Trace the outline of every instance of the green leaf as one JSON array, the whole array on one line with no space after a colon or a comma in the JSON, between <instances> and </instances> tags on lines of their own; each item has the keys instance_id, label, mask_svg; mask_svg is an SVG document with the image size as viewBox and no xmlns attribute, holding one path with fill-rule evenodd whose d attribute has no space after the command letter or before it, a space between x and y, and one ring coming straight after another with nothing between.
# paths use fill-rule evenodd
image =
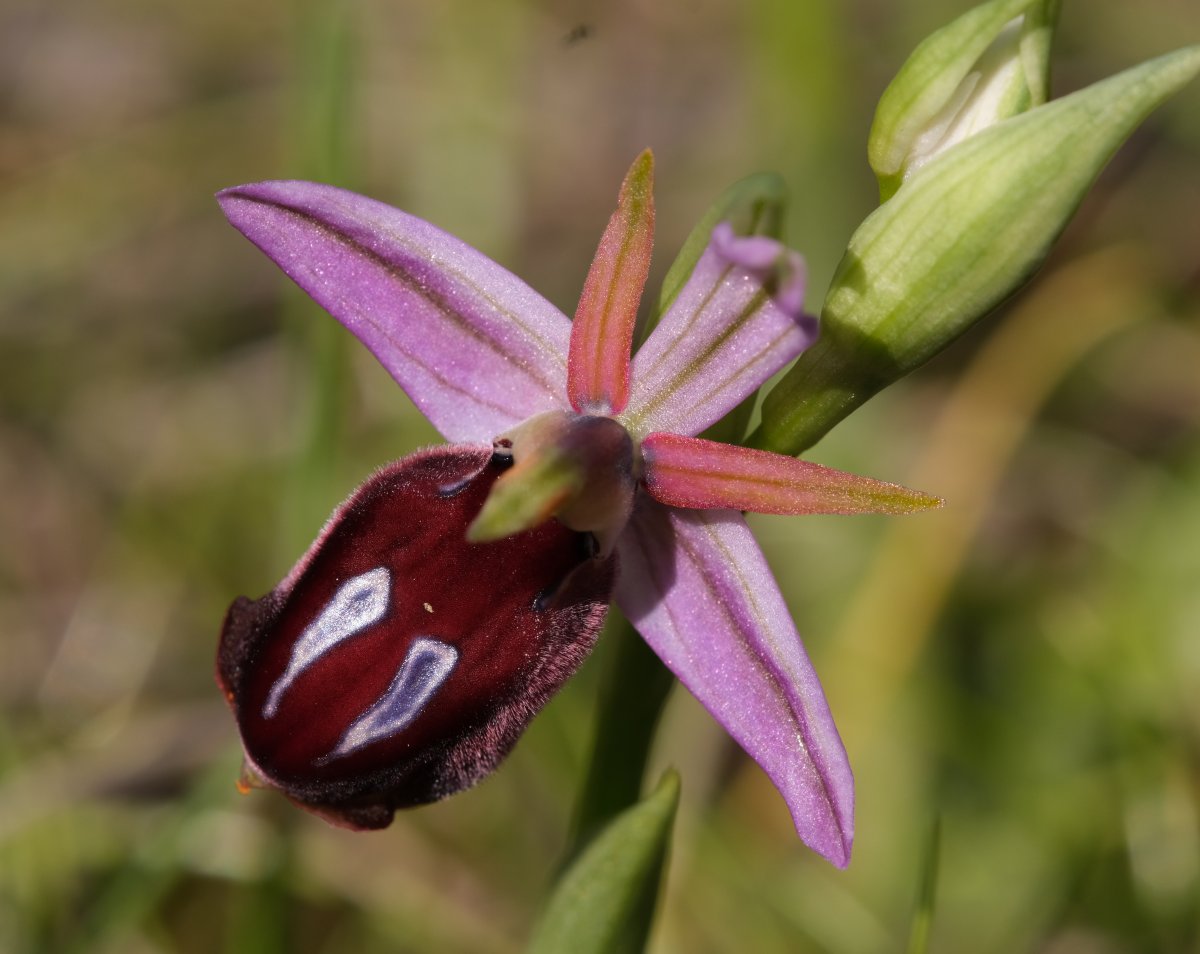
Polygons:
<instances>
[{"instance_id":1,"label":"green leaf","mask_svg":"<svg viewBox=\"0 0 1200 954\"><path fill-rule=\"evenodd\" d=\"M652 794L619 816L603 830L563 875L534 931L527 954L636 954L644 949L652 920L679 795L679 780L675 771L667 771Z\"/></svg>"},{"instance_id":2,"label":"green leaf","mask_svg":"<svg viewBox=\"0 0 1200 954\"><path fill-rule=\"evenodd\" d=\"M913 174L891 200L875 211L855 232L835 275L822 312L822 335L763 401L762 426L752 437L753 445L793 455L812 445L839 421L881 389L918 367L1009 296L1034 273L1113 153L1148 114L1200 72L1200 44L1156 59L1078 92L998 124L962 142Z\"/></svg>"}]
</instances>

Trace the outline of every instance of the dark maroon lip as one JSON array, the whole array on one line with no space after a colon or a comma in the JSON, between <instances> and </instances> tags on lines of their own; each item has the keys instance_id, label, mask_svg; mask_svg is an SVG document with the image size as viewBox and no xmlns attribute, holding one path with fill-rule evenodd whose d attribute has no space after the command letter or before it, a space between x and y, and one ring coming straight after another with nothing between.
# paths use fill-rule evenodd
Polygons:
<instances>
[{"instance_id":1,"label":"dark maroon lip","mask_svg":"<svg viewBox=\"0 0 1200 954\"><path fill-rule=\"evenodd\" d=\"M587 656L599 632L614 579L614 560L597 558L593 540L552 520L524 533L488 543L468 543L464 532L509 461L489 447L451 446L421 452L385 467L361 486L333 515L315 543L279 587L258 601L237 600L227 616L218 657L218 680L232 703L250 767L295 801L349 827L382 827L396 808L437 800L473 784L503 759L533 716Z\"/></svg>"}]
</instances>

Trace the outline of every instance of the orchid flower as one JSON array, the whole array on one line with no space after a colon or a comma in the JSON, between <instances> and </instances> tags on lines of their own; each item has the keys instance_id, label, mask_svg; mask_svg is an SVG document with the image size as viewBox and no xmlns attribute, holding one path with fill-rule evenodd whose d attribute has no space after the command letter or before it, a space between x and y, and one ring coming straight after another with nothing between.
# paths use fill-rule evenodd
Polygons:
<instances>
[{"instance_id":1,"label":"orchid flower","mask_svg":"<svg viewBox=\"0 0 1200 954\"><path fill-rule=\"evenodd\" d=\"M662 660L768 775L785 798L801 839L837 866L847 865L853 836L853 775L822 690L775 580L741 513L905 513L938 505L936 498L793 458L698 438L805 349L817 336L816 320L803 311L803 259L768 237L736 235L727 223L719 225L685 285L632 360L630 352L653 239L652 156L647 150L631 167L585 283L574 322L504 268L428 223L376 201L326 185L281 180L231 188L218 196L227 218L371 350L452 447L423 452L384 469L334 514L318 542L271 595L233 604L222 643L218 676L237 714L251 769L304 806L351 827L382 827L396 807L434 799L471 784L500 760L532 716L581 661L598 630L609 595ZM392 613L392 603L412 608L400 646L381 664L368 646L369 633ZM455 622L459 636L434 634L442 604L485 603ZM477 597L463 579L483 565L503 596ZM504 669L499 703L479 702L496 667ZM419 525L419 543L396 543L389 534L399 524ZM475 659L487 659L456 687L450 674ZM404 589L432 576L438 597ZM549 578L554 577L552 619L541 621ZM473 649L474 631L486 632L486 651ZM295 711L275 729L272 720L290 703ZM374 747L403 767L368 758ZM370 668L370 691L351 687ZM456 726L452 711L467 706L472 714ZM359 759L343 776L330 766Z\"/></svg>"}]
</instances>

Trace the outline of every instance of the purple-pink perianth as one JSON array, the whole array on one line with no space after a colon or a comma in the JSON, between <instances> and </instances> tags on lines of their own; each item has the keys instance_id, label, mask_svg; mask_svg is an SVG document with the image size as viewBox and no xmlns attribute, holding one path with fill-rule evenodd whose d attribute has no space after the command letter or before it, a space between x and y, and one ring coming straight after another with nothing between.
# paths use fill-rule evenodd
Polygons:
<instances>
[{"instance_id":1,"label":"purple-pink perianth","mask_svg":"<svg viewBox=\"0 0 1200 954\"><path fill-rule=\"evenodd\" d=\"M854 779L821 687L772 574L741 513L901 513L938 505L933 497L783 456L698 439L698 434L731 411L816 340L817 321L804 311L804 259L770 237L737 235L726 222L718 225L684 286L631 361L630 346L653 241L652 157L647 150L633 163L585 284L574 322L492 260L428 223L365 197L309 182L267 182L229 189L218 196L229 220L366 345L437 428L451 441L506 448L514 455L512 478L496 484L517 501L522 479L549 504L534 519L555 517L576 530L592 531L618 557L614 600L663 661L768 774L784 796L802 840L837 866L848 864L853 834ZM629 436L598 447L586 435L614 429ZM539 466L522 468L518 453L534 454Z\"/></svg>"}]
</instances>

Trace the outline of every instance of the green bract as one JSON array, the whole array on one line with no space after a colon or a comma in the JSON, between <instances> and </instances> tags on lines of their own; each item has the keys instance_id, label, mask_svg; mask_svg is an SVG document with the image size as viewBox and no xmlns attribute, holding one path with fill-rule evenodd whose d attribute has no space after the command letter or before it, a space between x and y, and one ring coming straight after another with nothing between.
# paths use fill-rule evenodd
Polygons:
<instances>
[{"instance_id":1,"label":"green bract","mask_svg":"<svg viewBox=\"0 0 1200 954\"><path fill-rule=\"evenodd\" d=\"M968 12L921 43L880 98L868 143L868 159L879 181L882 202L891 197L908 175L954 144L1002 120L1044 103L1048 99L1050 43L1060 0L992 0Z\"/></svg>"},{"instance_id":2,"label":"green bract","mask_svg":"<svg viewBox=\"0 0 1200 954\"><path fill-rule=\"evenodd\" d=\"M1068 96L999 122L955 145L910 174L895 194L858 227L836 272L822 311L822 335L764 400L762 426L752 439L755 445L793 454L805 449L869 397L923 363L1007 297L1034 273L1108 159L1148 114L1200 72L1200 44L1160 57Z\"/></svg>"}]
</instances>

